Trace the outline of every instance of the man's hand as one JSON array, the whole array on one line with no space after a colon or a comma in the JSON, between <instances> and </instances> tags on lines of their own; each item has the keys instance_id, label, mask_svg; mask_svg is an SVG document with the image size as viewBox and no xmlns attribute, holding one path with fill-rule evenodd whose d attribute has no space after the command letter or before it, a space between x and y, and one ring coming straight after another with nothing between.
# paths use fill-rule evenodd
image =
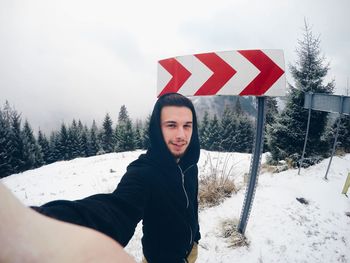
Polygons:
<instances>
[{"instance_id":1,"label":"man's hand","mask_svg":"<svg viewBox=\"0 0 350 263\"><path fill-rule=\"evenodd\" d=\"M48 262L52 263L75 262L116 262L130 263L135 262L123 249L118 243L101 233L90 229L63 222L44 216L21 204L4 185L0 182L0 252L0 263L25 262Z\"/></svg>"}]
</instances>

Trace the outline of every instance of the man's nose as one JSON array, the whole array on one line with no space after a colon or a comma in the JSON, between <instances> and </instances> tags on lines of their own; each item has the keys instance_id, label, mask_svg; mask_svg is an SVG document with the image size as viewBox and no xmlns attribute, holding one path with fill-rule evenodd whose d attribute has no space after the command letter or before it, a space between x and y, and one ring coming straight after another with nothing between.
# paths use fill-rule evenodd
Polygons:
<instances>
[{"instance_id":1,"label":"man's nose","mask_svg":"<svg viewBox=\"0 0 350 263\"><path fill-rule=\"evenodd\" d=\"M185 137L185 133L183 127L180 127L177 129L176 138L181 138L181 139Z\"/></svg>"}]
</instances>

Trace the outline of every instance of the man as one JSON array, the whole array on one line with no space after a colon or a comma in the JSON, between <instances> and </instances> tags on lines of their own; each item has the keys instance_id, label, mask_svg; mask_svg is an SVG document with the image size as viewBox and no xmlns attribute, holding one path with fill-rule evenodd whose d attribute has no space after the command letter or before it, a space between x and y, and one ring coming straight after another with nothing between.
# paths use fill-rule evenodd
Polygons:
<instances>
[{"instance_id":1,"label":"man","mask_svg":"<svg viewBox=\"0 0 350 263\"><path fill-rule=\"evenodd\" d=\"M142 262L155 263L166 263L195 262L197 255L197 245L200 238L198 219L198 172L197 163L199 159L200 150L195 110L191 101L182 95L175 93L169 93L160 97L154 107L151 118L149 131L150 145L149 149L136 160L129 165L116 190L110 194L97 194L78 201L55 201L33 208L41 213L54 218L94 229L111 237L125 247L133 235L139 221L143 219L143 234L142 241L144 258Z\"/></svg>"}]
</instances>

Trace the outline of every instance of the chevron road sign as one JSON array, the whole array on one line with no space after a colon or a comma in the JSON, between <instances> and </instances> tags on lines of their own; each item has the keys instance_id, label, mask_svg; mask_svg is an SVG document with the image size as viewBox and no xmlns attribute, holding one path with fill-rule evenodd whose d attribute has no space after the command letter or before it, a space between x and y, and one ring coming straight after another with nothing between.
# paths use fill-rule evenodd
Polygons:
<instances>
[{"instance_id":1,"label":"chevron road sign","mask_svg":"<svg viewBox=\"0 0 350 263\"><path fill-rule=\"evenodd\" d=\"M157 95L160 96L166 93L173 92L177 92L187 96L214 95L269 96L285 96L286 85L284 65L284 56L282 50L239 50L237 51L230 51L216 52L182 56L160 60L158 63L158 72Z\"/></svg>"}]
</instances>

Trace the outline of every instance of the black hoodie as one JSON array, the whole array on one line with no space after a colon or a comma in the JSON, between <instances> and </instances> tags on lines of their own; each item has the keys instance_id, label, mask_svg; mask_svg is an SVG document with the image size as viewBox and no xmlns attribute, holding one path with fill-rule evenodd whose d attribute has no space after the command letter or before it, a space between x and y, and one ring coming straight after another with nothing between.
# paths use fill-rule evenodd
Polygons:
<instances>
[{"instance_id":1,"label":"black hoodie","mask_svg":"<svg viewBox=\"0 0 350 263\"><path fill-rule=\"evenodd\" d=\"M94 195L78 201L54 201L34 209L46 215L65 221L81 225L95 229L111 237L124 246L129 242L139 221L143 219L143 233L142 242L144 255L149 263L175 263L184 262L191 250L194 242L198 242L200 238L198 219L198 204L197 200L198 190L198 172L197 163L199 159L200 149L198 136L196 115L193 106L189 106L193 115L193 130L191 140L184 156L177 163L164 142L160 124L160 114L163 106L161 98L155 105L150 122L150 149L129 165L126 172L114 192L110 194L102 194Z\"/></svg>"}]
</instances>

